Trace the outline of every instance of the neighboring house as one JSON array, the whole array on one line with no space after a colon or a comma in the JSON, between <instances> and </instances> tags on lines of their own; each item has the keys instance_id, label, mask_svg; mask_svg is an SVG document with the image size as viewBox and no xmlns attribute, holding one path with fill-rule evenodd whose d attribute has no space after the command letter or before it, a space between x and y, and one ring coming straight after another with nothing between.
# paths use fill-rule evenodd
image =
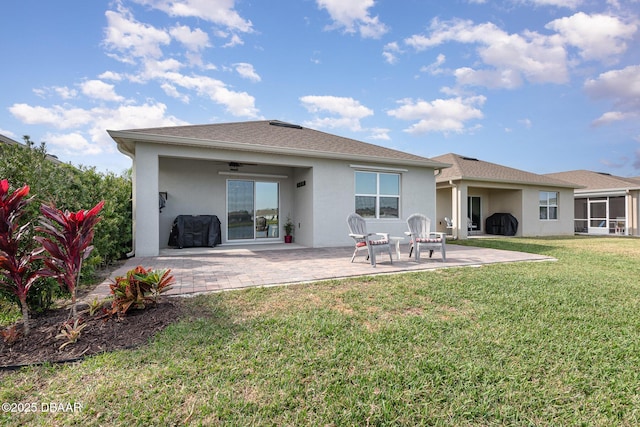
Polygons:
<instances>
[{"instance_id":1,"label":"neighboring house","mask_svg":"<svg viewBox=\"0 0 640 427\"><path fill-rule=\"evenodd\" d=\"M435 172L450 165L426 158L278 121L254 121L234 123L109 131L120 151L133 159L134 245L136 256L155 256L161 248L167 247L172 222L177 215L216 215L221 222L222 244L282 242L284 234L284 225L289 217L295 226L295 242L308 247L325 247L349 245L354 242L348 237L347 216L355 211L368 218L370 232L383 231L402 237L407 228L405 220L411 213L420 212L433 218L435 214ZM159 192L167 202L159 213Z\"/></svg>"},{"instance_id":2,"label":"neighboring house","mask_svg":"<svg viewBox=\"0 0 640 427\"><path fill-rule=\"evenodd\" d=\"M490 230L486 230L485 223L487 218L496 213L509 213L519 221L516 236L573 235L573 218L574 214L573 191L578 186L561 180L451 153L432 158L436 161L452 164L451 168L445 169L436 177L437 199L437 213L436 218L437 230L463 239L473 234L484 234ZM445 217L451 219L453 228L447 228Z\"/></svg>"},{"instance_id":3,"label":"neighboring house","mask_svg":"<svg viewBox=\"0 0 640 427\"><path fill-rule=\"evenodd\" d=\"M575 232L579 233L607 235L611 234L640 236L640 177L630 178L615 176L610 174L583 170L571 171L547 174L546 176L582 185L584 187L575 189Z\"/></svg>"},{"instance_id":4,"label":"neighboring house","mask_svg":"<svg viewBox=\"0 0 640 427\"><path fill-rule=\"evenodd\" d=\"M0 150L2 145L2 144L13 145L17 145L26 148L28 147L24 144L14 140L4 135L0 134ZM46 155L46 159L56 164L60 164L62 163L55 155L47 154Z\"/></svg>"}]
</instances>

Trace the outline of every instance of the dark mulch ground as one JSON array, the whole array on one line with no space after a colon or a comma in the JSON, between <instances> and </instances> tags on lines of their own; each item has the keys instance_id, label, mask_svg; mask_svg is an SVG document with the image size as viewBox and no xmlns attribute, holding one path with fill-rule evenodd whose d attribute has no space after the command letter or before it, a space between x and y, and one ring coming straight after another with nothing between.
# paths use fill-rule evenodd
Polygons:
<instances>
[{"instance_id":1,"label":"dark mulch ground","mask_svg":"<svg viewBox=\"0 0 640 427\"><path fill-rule=\"evenodd\" d=\"M82 330L77 342L59 349L66 339L56 338L69 315L69 308L57 309L31 319L31 331L28 338L23 336L10 346L0 338L0 366L4 369L9 366L36 364L74 360L81 357L124 348L134 348L146 344L155 334L180 318L182 310L181 300L174 298L169 299L165 298L155 306L149 306L143 310L130 310L124 318L119 319L115 316L108 318L99 315L89 316L88 312L82 313L81 317L87 326ZM79 306L79 312L87 308Z\"/></svg>"}]
</instances>

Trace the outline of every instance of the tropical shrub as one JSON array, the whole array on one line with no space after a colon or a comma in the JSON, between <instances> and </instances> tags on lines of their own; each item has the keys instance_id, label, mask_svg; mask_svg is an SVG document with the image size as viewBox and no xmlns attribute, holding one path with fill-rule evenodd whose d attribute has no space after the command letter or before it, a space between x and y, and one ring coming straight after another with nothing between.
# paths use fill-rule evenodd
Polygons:
<instances>
[{"instance_id":1,"label":"tropical shrub","mask_svg":"<svg viewBox=\"0 0 640 427\"><path fill-rule=\"evenodd\" d=\"M58 339L67 339L58 349L61 350L68 345L76 343L81 334L81 331L88 325L80 318L76 318L75 320L71 319L67 320L62 326L61 332L55 337Z\"/></svg>"},{"instance_id":2,"label":"tropical shrub","mask_svg":"<svg viewBox=\"0 0 640 427\"><path fill-rule=\"evenodd\" d=\"M25 145L0 145L0 177L5 178L10 182L22 185L29 184L34 201L26 207L26 217L35 218L40 214L39 209L40 204L54 205L63 210L77 211L87 206L93 206L104 199L105 205L101 214L102 219L96 227L93 245L94 249L89 259L85 260L83 277L88 277L93 270L119 259L132 250L132 189L130 169L119 175L110 172L104 173L96 171L93 167L75 166L57 161L48 156L45 143L37 145L28 136L24 136Z\"/></svg>"},{"instance_id":3,"label":"tropical shrub","mask_svg":"<svg viewBox=\"0 0 640 427\"><path fill-rule=\"evenodd\" d=\"M131 307L139 309L144 309L148 303L157 303L159 296L171 289L174 282L174 278L170 273L171 269L163 269L154 271L150 268L146 269L141 266L137 267L127 272L125 276L116 277L114 281L110 286L111 292L113 296L111 314L116 314L120 317L124 316Z\"/></svg>"},{"instance_id":4,"label":"tropical shrub","mask_svg":"<svg viewBox=\"0 0 640 427\"><path fill-rule=\"evenodd\" d=\"M10 193L10 186L7 180L0 180L0 289L5 293L12 295L19 301L22 313L25 335L29 334L30 327L29 322L29 311L27 303L27 296L31 287L39 277L43 274L41 270L34 269L33 262L39 249L30 250L23 245L23 237L28 234L29 224L21 224L21 219L25 212L25 206L32 200L26 198L29 192L29 186L24 186Z\"/></svg>"},{"instance_id":5,"label":"tropical shrub","mask_svg":"<svg viewBox=\"0 0 640 427\"><path fill-rule=\"evenodd\" d=\"M80 210L76 212L62 211L53 206L41 205L42 216L39 225L35 230L42 233L46 236L36 236L35 240L42 245L48 256L43 258L46 268L42 270L42 274L56 278L61 286L69 290L72 298L72 315L76 319L76 289L79 281L82 262L90 255L92 248L91 244L94 236L94 227L100 220L98 214L104 205L103 200L89 210Z\"/></svg>"}]
</instances>

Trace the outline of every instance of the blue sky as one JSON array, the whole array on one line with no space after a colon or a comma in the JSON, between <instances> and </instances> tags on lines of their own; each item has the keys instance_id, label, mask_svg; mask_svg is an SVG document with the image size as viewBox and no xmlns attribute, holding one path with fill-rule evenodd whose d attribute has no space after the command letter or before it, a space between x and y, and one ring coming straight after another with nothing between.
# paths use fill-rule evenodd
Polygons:
<instances>
[{"instance_id":1,"label":"blue sky","mask_svg":"<svg viewBox=\"0 0 640 427\"><path fill-rule=\"evenodd\" d=\"M46 141L49 151L64 161L119 173L130 166L131 160L119 153L105 130L270 119L276 119L428 157L452 152L538 173L588 169L624 176L640 176L640 0L202 0L169 0L67 1L5 0L0 15L0 46L4 63L0 70L0 133L18 140L27 133L36 142Z\"/></svg>"}]
</instances>

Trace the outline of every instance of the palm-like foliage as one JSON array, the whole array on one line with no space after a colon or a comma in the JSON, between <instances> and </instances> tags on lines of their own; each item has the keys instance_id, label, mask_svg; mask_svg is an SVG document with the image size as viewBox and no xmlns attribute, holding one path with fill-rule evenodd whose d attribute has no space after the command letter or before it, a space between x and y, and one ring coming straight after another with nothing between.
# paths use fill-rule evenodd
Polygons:
<instances>
[{"instance_id":1,"label":"palm-like foliage","mask_svg":"<svg viewBox=\"0 0 640 427\"><path fill-rule=\"evenodd\" d=\"M33 269L33 262L37 251L30 251L23 249L21 243L23 236L29 231L29 224L20 225L19 221L25 212L24 207L32 200L26 198L29 192L29 186L26 185L10 193L7 179L0 181L0 289L14 295L20 303L23 319L25 336L29 334L29 316L27 302L27 295L34 282L41 276L41 272Z\"/></svg>"},{"instance_id":2,"label":"palm-like foliage","mask_svg":"<svg viewBox=\"0 0 640 427\"><path fill-rule=\"evenodd\" d=\"M43 258L46 268L42 271L45 275L56 278L61 286L69 290L72 296L72 312L74 319L76 315L76 290L80 275L83 260L87 258L93 248L91 244L94 236L94 228L101 218L97 215L105 204L103 200L89 210L81 210L77 212L63 212L52 205L41 205L42 216L37 231L45 234L45 236L39 236L35 238L49 255Z\"/></svg>"}]
</instances>

